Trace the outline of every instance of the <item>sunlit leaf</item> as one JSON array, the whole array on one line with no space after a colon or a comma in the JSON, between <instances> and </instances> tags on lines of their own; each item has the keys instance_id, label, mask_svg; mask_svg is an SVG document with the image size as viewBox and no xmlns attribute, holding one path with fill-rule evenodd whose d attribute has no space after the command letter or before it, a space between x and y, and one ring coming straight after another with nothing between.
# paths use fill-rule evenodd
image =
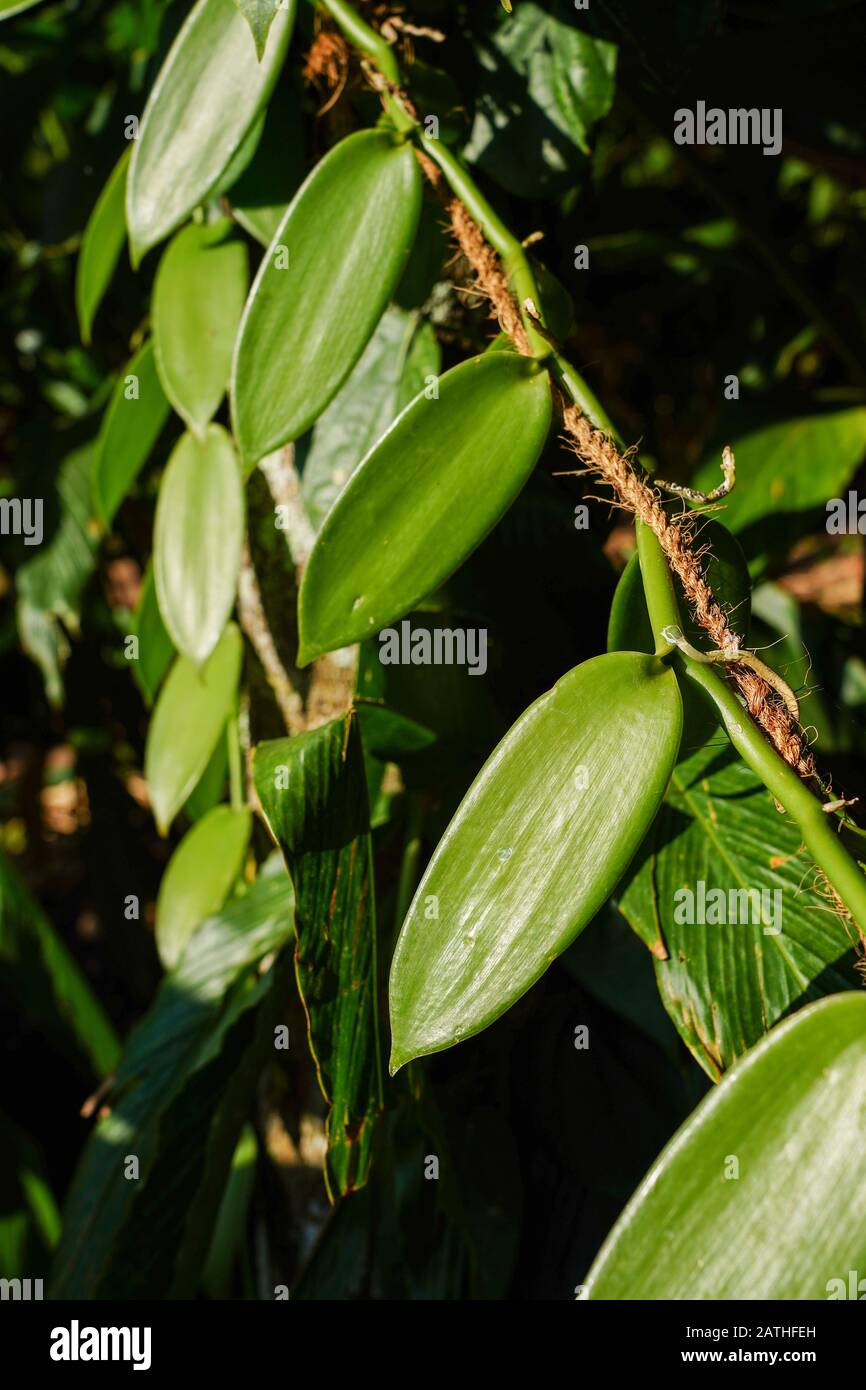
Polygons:
<instances>
[{"instance_id":1,"label":"sunlit leaf","mask_svg":"<svg viewBox=\"0 0 866 1390\"><path fill-rule=\"evenodd\" d=\"M435 851L404 922L392 962L390 984L393 1072L412 1058L446 1048L484 1029L521 997L586 925L612 891L648 829L660 803L678 751L683 716L675 675L648 656L616 652L586 662L567 674L521 716L478 775Z\"/></svg>"}]
</instances>

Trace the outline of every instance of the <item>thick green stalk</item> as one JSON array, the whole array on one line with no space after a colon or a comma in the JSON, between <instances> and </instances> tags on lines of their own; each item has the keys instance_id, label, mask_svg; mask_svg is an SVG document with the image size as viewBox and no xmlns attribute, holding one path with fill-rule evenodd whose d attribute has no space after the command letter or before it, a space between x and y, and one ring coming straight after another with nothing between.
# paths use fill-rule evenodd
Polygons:
<instances>
[{"instance_id":1,"label":"thick green stalk","mask_svg":"<svg viewBox=\"0 0 866 1390\"><path fill-rule=\"evenodd\" d=\"M866 931L866 877L845 847L834 827L836 823L822 808L821 804L790 765L781 758L763 736L719 670L679 654L677 660L682 662L688 675L712 700L733 746L772 794L797 823L809 854L828 879L861 930Z\"/></svg>"}]
</instances>

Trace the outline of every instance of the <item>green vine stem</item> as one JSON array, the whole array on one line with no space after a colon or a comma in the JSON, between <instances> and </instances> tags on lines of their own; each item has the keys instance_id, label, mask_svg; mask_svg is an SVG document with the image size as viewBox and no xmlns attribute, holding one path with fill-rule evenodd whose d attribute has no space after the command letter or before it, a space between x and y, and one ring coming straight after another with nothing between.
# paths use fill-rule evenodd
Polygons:
<instances>
[{"instance_id":1,"label":"green vine stem","mask_svg":"<svg viewBox=\"0 0 866 1390\"><path fill-rule=\"evenodd\" d=\"M681 625L671 573L657 537L637 519L637 540L642 579L658 657L682 663L688 676L703 689L735 749L799 826L805 846L862 932L866 933L866 876L844 846L823 807L793 769L781 758L755 725L722 675L712 667L692 661L661 636L664 627ZM440 141L431 138L411 116L394 93L386 92L385 105L403 131L408 129L442 173L450 187L502 259L519 306L533 353L549 368L558 385L594 425L618 440L618 433L595 396L572 365L538 333L524 307L528 298L542 315L542 308L532 266L520 241L508 230L457 156ZM400 88L401 75L393 50L345 0L311 0L330 14L348 39L374 62L390 87Z\"/></svg>"}]
</instances>

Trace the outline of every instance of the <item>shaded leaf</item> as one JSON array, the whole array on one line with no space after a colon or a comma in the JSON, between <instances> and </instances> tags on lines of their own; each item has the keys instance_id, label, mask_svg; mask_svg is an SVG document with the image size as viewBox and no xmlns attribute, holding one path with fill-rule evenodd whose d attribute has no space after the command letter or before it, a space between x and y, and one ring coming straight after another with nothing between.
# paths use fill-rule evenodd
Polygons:
<instances>
[{"instance_id":1,"label":"shaded leaf","mask_svg":"<svg viewBox=\"0 0 866 1390\"><path fill-rule=\"evenodd\" d=\"M54 534L16 572L18 630L23 648L39 666L45 681L47 697L52 705L63 703L61 673L70 651L65 629L78 633L82 592L95 566L96 537L90 527L90 478L94 446L88 444L70 454L61 465L57 480L60 508L60 522Z\"/></svg>"},{"instance_id":2,"label":"shaded leaf","mask_svg":"<svg viewBox=\"0 0 866 1390\"><path fill-rule=\"evenodd\" d=\"M382 1106L377 1014L375 914L368 831L369 811L361 741L355 716L351 714L305 734L259 745L253 757L256 788L269 829L284 855L296 891L296 974L308 1020L310 1044L324 1095L329 1104L326 1178L331 1195L361 1188L367 1179L376 1116Z\"/></svg>"},{"instance_id":3,"label":"shaded leaf","mask_svg":"<svg viewBox=\"0 0 866 1390\"><path fill-rule=\"evenodd\" d=\"M234 604L243 542L245 505L240 472L230 437L222 427L211 423L203 440L185 433L173 451L161 483L154 526L154 574L161 615L177 650L199 665L213 651Z\"/></svg>"},{"instance_id":4,"label":"shaded leaf","mask_svg":"<svg viewBox=\"0 0 866 1390\"><path fill-rule=\"evenodd\" d=\"M241 662L242 643L239 631L233 623L228 623L212 655L202 668L198 668L185 656L178 657L162 687L149 725L145 753L145 774L156 821L161 833L166 833L172 820L201 777L222 732L235 697Z\"/></svg>"},{"instance_id":5,"label":"shaded leaf","mask_svg":"<svg viewBox=\"0 0 866 1390\"><path fill-rule=\"evenodd\" d=\"M0 991L16 1010L20 1010L65 1055L70 1055L83 1067L101 1077L112 1071L121 1049L112 1026L81 971L39 905L5 855L0 852Z\"/></svg>"},{"instance_id":6,"label":"shaded leaf","mask_svg":"<svg viewBox=\"0 0 866 1390\"><path fill-rule=\"evenodd\" d=\"M169 971L176 965L185 946L196 926L222 906L242 868L251 829L251 813L247 808L237 809L224 805L213 808L187 832L175 851L163 875L156 904L155 939L162 963Z\"/></svg>"},{"instance_id":7,"label":"shaded leaf","mask_svg":"<svg viewBox=\"0 0 866 1390\"><path fill-rule=\"evenodd\" d=\"M139 647L139 658L133 665L133 675L148 705L152 704L160 684L174 657L176 650L162 620L157 599L152 565L149 565L142 582L135 618L135 624Z\"/></svg>"},{"instance_id":8,"label":"shaded leaf","mask_svg":"<svg viewBox=\"0 0 866 1390\"><path fill-rule=\"evenodd\" d=\"M102 421L93 459L93 499L97 514L106 527L110 526L119 507L148 458L170 412L170 407L159 379L155 361L153 339L148 339L131 360L117 381Z\"/></svg>"},{"instance_id":9,"label":"shaded leaf","mask_svg":"<svg viewBox=\"0 0 866 1390\"><path fill-rule=\"evenodd\" d=\"M485 764L457 811L424 874L400 934L391 968L392 1072L414 1057L441 1050L484 1029L522 996L590 920L614 888L656 814L677 754L683 718L676 678L652 658L632 653L614 653L588 660L566 675L522 715Z\"/></svg>"},{"instance_id":10,"label":"shaded leaf","mask_svg":"<svg viewBox=\"0 0 866 1390\"><path fill-rule=\"evenodd\" d=\"M587 168L592 127L610 110L615 88L616 47L561 20L538 5L524 0L509 20L502 17L489 41L482 43L477 51L481 74L474 121L463 157L478 165L508 191L520 196L535 197L564 188Z\"/></svg>"},{"instance_id":11,"label":"shaded leaf","mask_svg":"<svg viewBox=\"0 0 866 1390\"><path fill-rule=\"evenodd\" d=\"M418 316L392 306L387 309L348 380L317 421L303 468L301 490L306 512L318 529L340 492L364 457L403 409L423 388L428 377L438 374L441 353L431 325L419 321Z\"/></svg>"},{"instance_id":12,"label":"shaded leaf","mask_svg":"<svg viewBox=\"0 0 866 1390\"><path fill-rule=\"evenodd\" d=\"M164 253L155 278L153 301L153 328L157 370L168 399L190 429L199 437L217 410L227 387L234 340L247 292L248 271L246 247L240 241L231 239L232 223L227 218L210 225L189 224L176 235Z\"/></svg>"},{"instance_id":13,"label":"shaded leaf","mask_svg":"<svg viewBox=\"0 0 866 1390\"><path fill-rule=\"evenodd\" d=\"M128 147L116 164L98 198L89 219L83 235L76 268L76 305L82 342L90 344L93 320L112 277L126 238L124 202L129 152Z\"/></svg>"},{"instance_id":14,"label":"shaded leaf","mask_svg":"<svg viewBox=\"0 0 866 1390\"><path fill-rule=\"evenodd\" d=\"M304 432L332 399L360 357L393 292L408 257L420 213L421 175L412 148L387 130L360 130L342 140L317 164L293 200L258 271L241 324L232 372L232 414L235 432L243 457L250 463Z\"/></svg>"},{"instance_id":15,"label":"shaded leaf","mask_svg":"<svg viewBox=\"0 0 866 1390\"><path fill-rule=\"evenodd\" d=\"M130 162L126 206L133 263L137 265L146 251L172 232L213 189L267 103L285 56L295 16L295 0L279 7L270 30L264 60L259 63L247 23L233 0L198 0L181 28L159 72L147 102Z\"/></svg>"},{"instance_id":16,"label":"shaded leaf","mask_svg":"<svg viewBox=\"0 0 866 1390\"><path fill-rule=\"evenodd\" d=\"M256 1079L273 1049L274 1029L284 1006L288 959L282 955L262 974L261 964L284 947L292 935L293 896L290 881L275 855L248 892L202 924L190 939L178 966L164 979L151 1008L130 1034L111 1094L111 1114L99 1121L84 1152L65 1207L63 1235L54 1268L53 1296L67 1298L190 1298L197 1288L239 1133L253 1100ZM138 1180L128 1180L124 1172L129 1153L138 1157Z\"/></svg>"},{"instance_id":17,"label":"shaded leaf","mask_svg":"<svg viewBox=\"0 0 866 1390\"><path fill-rule=\"evenodd\" d=\"M305 172L302 92L296 80L287 71L269 101L261 137L251 160L238 179L226 184L231 215L243 229L265 247L270 245L293 197L303 180Z\"/></svg>"},{"instance_id":18,"label":"shaded leaf","mask_svg":"<svg viewBox=\"0 0 866 1390\"><path fill-rule=\"evenodd\" d=\"M794 821L780 814L762 783L730 749L707 747L675 768L666 799L647 840L637 870L620 895L619 908L653 951L661 1000L687 1046L714 1081L788 1012L822 995L856 986L855 936L834 913L816 885L807 860L801 854L802 836Z\"/></svg>"},{"instance_id":19,"label":"shaded leaf","mask_svg":"<svg viewBox=\"0 0 866 1390\"><path fill-rule=\"evenodd\" d=\"M490 531L525 484L544 445L550 423L551 401L548 375L534 360L514 353L488 353L461 363L440 380L438 397L417 396L357 469L326 519L306 567L299 596L300 664L306 664L319 654L357 641L400 618L450 576Z\"/></svg>"},{"instance_id":20,"label":"shaded leaf","mask_svg":"<svg viewBox=\"0 0 866 1390\"><path fill-rule=\"evenodd\" d=\"M851 994L820 1001L773 1030L700 1105L652 1166L605 1243L586 1280L584 1297L615 1300L808 1300L848 1297L848 1270L862 1270L866 1261L866 1178L862 1162L863 1116L866 1111L866 997ZM731 1180L731 1158L737 1160L736 1180Z\"/></svg>"}]
</instances>

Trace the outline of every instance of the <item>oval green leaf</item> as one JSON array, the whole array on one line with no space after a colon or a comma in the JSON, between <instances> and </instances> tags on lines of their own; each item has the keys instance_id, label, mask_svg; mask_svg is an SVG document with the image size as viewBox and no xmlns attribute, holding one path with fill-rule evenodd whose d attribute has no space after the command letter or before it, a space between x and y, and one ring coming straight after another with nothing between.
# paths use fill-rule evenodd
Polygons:
<instances>
[{"instance_id":1,"label":"oval green leaf","mask_svg":"<svg viewBox=\"0 0 866 1390\"><path fill-rule=\"evenodd\" d=\"M161 834L165 834L172 820L199 780L222 733L236 693L242 654L242 642L239 630L233 623L229 623L209 660L199 669L183 655L176 660L160 692L149 727L145 751L145 773L155 818Z\"/></svg>"},{"instance_id":2,"label":"oval green leaf","mask_svg":"<svg viewBox=\"0 0 866 1390\"><path fill-rule=\"evenodd\" d=\"M399 280L409 254L420 214L421 174L411 146L386 130L363 130L344 139L315 167L292 201L261 264L243 315L232 372L232 412L235 434L245 460L250 463L304 432L333 398L363 352Z\"/></svg>"},{"instance_id":3,"label":"oval green leaf","mask_svg":"<svg viewBox=\"0 0 866 1390\"><path fill-rule=\"evenodd\" d=\"M125 240L126 228L124 204L128 162L130 152L128 147L116 164L97 200L84 231L76 269L75 296L81 339L86 344L90 343L93 320L112 277Z\"/></svg>"},{"instance_id":4,"label":"oval green leaf","mask_svg":"<svg viewBox=\"0 0 866 1390\"><path fill-rule=\"evenodd\" d=\"M810 1005L776 1028L708 1095L652 1166L606 1241L589 1274L581 1297L612 1300L823 1300L848 1296L849 1271L866 1269L866 1170L863 1163L866 1105L866 996L847 993ZM738 1161L737 1180L727 1180L730 1157Z\"/></svg>"},{"instance_id":5,"label":"oval green leaf","mask_svg":"<svg viewBox=\"0 0 866 1390\"><path fill-rule=\"evenodd\" d=\"M227 218L208 226L190 224L179 232L166 249L156 275L153 299L153 327L157 369L168 399L189 428L200 437L217 410L227 387L234 341L247 292L248 270L246 246L231 238L232 222Z\"/></svg>"},{"instance_id":6,"label":"oval green leaf","mask_svg":"<svg viewBox=\"0 0 866 1390\"><path fill-rule=\"evenodd\" d=\"M236 810L223 804L211 810L185 835L172 856L161 881L156 907L155 938L161 961L167 970L173 969L179 960L187 941L198 924L222 907L242 867L251 829L251 812L246 808Z\"/></svg>"},{"instance_id":7,"label":"oval green leaf","mask_svg":"<svg viewBox=\"0 0 866 1390\"><path fill-rule=\"evenodd\" d=\"M152 339L148 339L128 364L116 384L101 424L93 461L93 495L97 514L106 527L110 526L118 509L147 459L171 410L157 373Z\"/></svg>"},{"instance_id":8,"label":"oval green leaf","mask_svg":"<svg viewBox=\"0 0 866 1390\"><path fill-rule=\"evenodd\" d=\"M493 528L529 478L545 442L550 423L551 401L548 374L532 359L507 351L479 355L450 370L440 381L438 399L419 395L404 411L360 465L326 519L306 567L299 598L300 664L305 665L320 654L359 641L399 618L447 579Z\"/></svg>"},{"instance_id":9,"label":"oval green leaf","mask_svg":"<svg viewBox=\"0 0 866 1390\"><path fill-rule=\"evenodd\" d=\"M240 566L244 527L244 495L239 468L230 436L220 425L211 424L203 440L185 433L174 449L161 483L154 526L154 568L159 607L167 630L178 650L198 665L206 659L216 645L234 603Z\"/></svg>"},{"instance_id":10,"label":"oval green leaf","mask_svg":"<svg viewBox=\"0 0 866 1390\"><path fill-rule=\"evenodd\" d=\"M156 79L145 108L131 158L126 203L133 265L137 265L147 251L175 229L213 189L267 102L285 57L294 18L295 0L279 7L268 35L264 56L260 64L248 23L232 0L198 0L179 32Z\"/></svg>"},{"instance_id":11,"label":"oval green leaf","mask_svg":"<svg viewBox=\"0 0 866 1390\"><path fill-rule=\"evenodd\" d=\"M454 816L421 881L398 940L390 973L391 1072L415 1057L441 1050L483 1030L521 997L578 934L610 895L649 827L661 801L678 752L683 714L675 675L651 657L630 652L599 656L573 669L523 714L485 764Z\"/></svg>"}]
</instances>

